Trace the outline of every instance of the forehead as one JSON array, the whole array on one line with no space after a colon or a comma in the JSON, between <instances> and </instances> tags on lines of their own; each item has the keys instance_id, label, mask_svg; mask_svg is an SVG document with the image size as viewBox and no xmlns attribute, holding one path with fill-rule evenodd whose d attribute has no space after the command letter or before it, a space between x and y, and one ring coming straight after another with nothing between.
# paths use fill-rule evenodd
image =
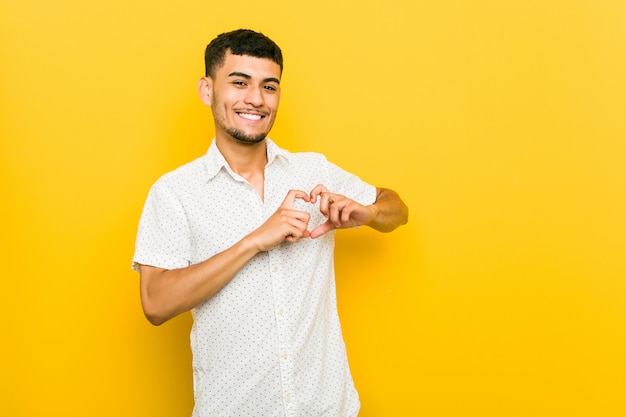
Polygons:
<instances>
[{"instance_id":1,"label":"forehead","mask_svg":"<svg viewBox=\"0 0 626 417\"><path fill-rule=\"evenodd\" d=\"M260 58L247 55L235 55L230 52L227 52L222 66L217 70L216 75L218 77L228 77L230 74L235 73L245 74L253 78L265 79L272 78L280 80L281 71L280 66L269 58Z\"/></svg>"}]
</instances>

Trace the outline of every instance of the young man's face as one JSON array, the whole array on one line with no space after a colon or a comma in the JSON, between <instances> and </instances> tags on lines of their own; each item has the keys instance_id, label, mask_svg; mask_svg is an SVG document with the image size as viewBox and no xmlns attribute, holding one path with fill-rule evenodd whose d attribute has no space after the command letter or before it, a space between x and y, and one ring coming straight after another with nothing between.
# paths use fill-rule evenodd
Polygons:
<instances>
[{"instance_id":1,"label":"young man's face","mask_svg":"<svg viewBox=\"0 0 626 417\"><path fill-rule=\"evenodd\" d=\"M211 106L216 128L216 136L233 139L243 143L257 143L263 141L273 126L276 117L280 96L280 66L270 59L253 57L245 55L234 55L227 51L223 66L216 71L214 79L206 79L208 86L207 92L211 96L204 102Z\"/></svg>"}]
</instances>

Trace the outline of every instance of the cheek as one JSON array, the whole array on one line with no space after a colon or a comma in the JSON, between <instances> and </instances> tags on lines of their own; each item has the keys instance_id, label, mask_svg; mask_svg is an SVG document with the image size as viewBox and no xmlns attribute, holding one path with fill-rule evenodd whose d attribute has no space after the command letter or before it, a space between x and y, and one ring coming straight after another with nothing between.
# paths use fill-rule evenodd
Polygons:
<instances>
[{"instance_id":1,"label":"cheek","mask_svg":"<svg viewBox=\"0 0 626 417\"><path fill-rule=\"evenodd\" d=\"M228 116L226 110L223 106L216 107L215 105L211 107L212 115L213 118L215 123L220 126L225 128L226 127L232 124L232 122L228 121Z\"/></svg>"},{"instance_id":2,"label":"cheek","mask_svg":"<svg viewBox=\"0 0 626 417\"><path fill-rule=\"evenodd\" d=\"M270 100L272 107L276 110L278 107L280 100L280 94L276 94L272 96L271 96Z\"/></svg>"},{"instance_id":3,"label":"cheek","mask_svg":"<svg viewBox=\"0 0 626 417\"><path fill-rule=\"evenodd\" d=\"M226 108L231 107L233 103L236 103L239 99L237 95L237 91L221 89L219 90L214 90L212 97L212 105L222 108Z\"/></svg>"},{"instance_id":4,"label":"cheek","mask_svg":"<svg viewBox=\"0 0 626 417\"><path fill-rule=\"evenodd\" d=\"M214 96L212 102L211 108L212 108L214 118L219 119L223 121L229 118L229 111L232 106L232 101L222 95L218 96L218 97Z\"/></svg>"},{"instance_id":5,"label":"cheek","mask_svg":"<svg viewBox=\"0 0 626 417\"><path fill-rule=\"evenodd\" d=\"M268 108L272 110L271 111L274 117L275 117L276 114L278 109L279 103L279 97L275 96L270 96L270 97L266 99L265 103Z\"/></svg>"}]
</instances>

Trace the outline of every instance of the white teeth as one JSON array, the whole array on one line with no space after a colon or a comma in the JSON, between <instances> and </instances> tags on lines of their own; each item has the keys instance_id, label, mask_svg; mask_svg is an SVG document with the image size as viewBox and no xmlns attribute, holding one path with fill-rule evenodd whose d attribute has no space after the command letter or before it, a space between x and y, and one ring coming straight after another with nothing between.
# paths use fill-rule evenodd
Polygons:
<instances>
[{"instance_id":1,"label":"white teeth","mask_svg":"<svg viewBox=\"0 0 626 417\"><path fill-rule=\"evenodd\" d=\"M244 113L239 113L240 116L249 120L257 121L261 119L261 117L260 115Z\"/></svg>"}]
</instances>

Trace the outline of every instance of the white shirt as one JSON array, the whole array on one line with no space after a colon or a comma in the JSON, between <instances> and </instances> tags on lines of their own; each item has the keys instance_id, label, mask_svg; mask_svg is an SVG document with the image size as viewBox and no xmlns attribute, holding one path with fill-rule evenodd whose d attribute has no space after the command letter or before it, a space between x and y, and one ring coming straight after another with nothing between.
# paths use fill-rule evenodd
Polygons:
<instances>
[{"instance_id":1,"label":"white shirt","mask_svg":"<svg viewBox=\"0 0 626 417\"><path fill-rule=\"evenodd\" d=\"M303 239L295 243L283 242L268 252L259 253L219 292L193 310L194 323L191 333L195 403L193 417L355 417L360 405L349 369L337 311L333 260L334 231L316 239ZM181 268L201 262L230 247L259 226L276 211L291 188L309 193L317 184L323 184L332 192L344 195L365 205L375 202L377 189L331 163L322 155L314 153L291 153L276 146L270 139L266 139L268 160L265 170L264 201L247 181L232 171L213 141L206 155L160 178L150 191L139 225L134 263L169 269ZM293 208L311 213L309 230L325 221L317 206L297 199Z\"/></svg>"}]
</instances>

